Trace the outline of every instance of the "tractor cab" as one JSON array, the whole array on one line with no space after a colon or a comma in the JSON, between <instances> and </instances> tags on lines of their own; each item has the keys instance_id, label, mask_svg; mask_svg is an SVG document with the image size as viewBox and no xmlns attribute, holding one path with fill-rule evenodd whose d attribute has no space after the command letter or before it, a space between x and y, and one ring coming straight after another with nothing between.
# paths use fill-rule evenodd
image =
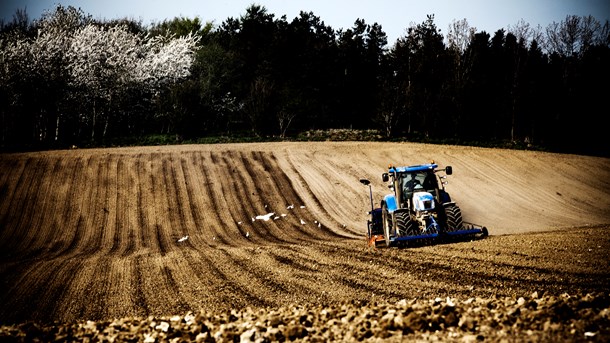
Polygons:
<instances>
[{"instance_id":1,"label":"tractor cab","mask_svg":"<svg viewBox=\"0 0 610 343\"><path fill-rule=\"evenodd\" d=\"M431 164L420 165L405 167L398 167L390 166L388 173L383 173L382 178L384 182L391 181L389 186L394 192L395 198L398 202L399 208L414 208L413 206L420 205L418 209L433 209L436 203L441 204L449 201L448 196L444 191L445 182L442 180L447 176L439 176L435 173L439 171L444 171L448 175L452 175L452 168L449 166L441 170L437 170L438 164L431 163Z\"/></svg>"}]
</instances>

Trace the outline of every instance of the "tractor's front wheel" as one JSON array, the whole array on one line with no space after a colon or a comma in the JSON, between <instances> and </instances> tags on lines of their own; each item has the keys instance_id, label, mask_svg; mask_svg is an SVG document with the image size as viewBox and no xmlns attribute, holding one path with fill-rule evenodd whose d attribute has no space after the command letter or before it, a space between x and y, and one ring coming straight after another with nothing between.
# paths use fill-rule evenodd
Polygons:
<instances>
[{"instance_id":1,"label":"tractor's front wheel","mask_svg":"<svg viewBox=\"0 0 610 343\"><path fill-rule=\"evenodd\" d=\"M408 212L395 212L396 223L398 231L400 236L414 236L419 234L419 227L416 221L411 220L411 218Z\"/></svg>"}]
</instances>

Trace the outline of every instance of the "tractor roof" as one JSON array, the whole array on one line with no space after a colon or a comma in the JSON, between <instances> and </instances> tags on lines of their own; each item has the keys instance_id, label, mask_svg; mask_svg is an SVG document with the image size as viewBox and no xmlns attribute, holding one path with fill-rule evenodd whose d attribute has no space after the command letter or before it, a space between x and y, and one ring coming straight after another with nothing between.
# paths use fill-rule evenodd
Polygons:
<instances>
[{"instance_id":1,"label":"tractor roof","mask_svg":"<svg viewBox=\"0 0 610 343\"><path fill-rule=\"evenodd\" d=\"M392 166L390 167L388 172L392 173L395 172L399 173L408 172L424 171L429 170L433 170L438 167L438 165L433 163L431 164L416 165L405 167L400 167Z\"/></svg>"}]
</instances>

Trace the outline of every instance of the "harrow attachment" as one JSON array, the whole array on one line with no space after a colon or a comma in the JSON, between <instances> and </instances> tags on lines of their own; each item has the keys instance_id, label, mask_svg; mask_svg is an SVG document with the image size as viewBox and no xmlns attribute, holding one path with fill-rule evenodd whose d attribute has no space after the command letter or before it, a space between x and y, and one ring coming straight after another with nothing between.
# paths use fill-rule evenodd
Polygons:
<instances>
[{"instance_id":1,"label":"harrow attachment","mask_svg":"<svg viewBox=\"0 0 610 343\"><path fill-rule=\"evenodd\" d=\"M369 247L382 245L393 246L417 246L439 244L464 241L475 240L484 238L488 236L488 229L484 226L468 222L464 222L461 230L447 231L441 230L437 232L429 233L423 232L407 235L403 235L399 236L390 234L387 240L383 229L381 208L377 208L369 212L372 218L367 221L367 239Z\"/></svg>"}]
</instances>

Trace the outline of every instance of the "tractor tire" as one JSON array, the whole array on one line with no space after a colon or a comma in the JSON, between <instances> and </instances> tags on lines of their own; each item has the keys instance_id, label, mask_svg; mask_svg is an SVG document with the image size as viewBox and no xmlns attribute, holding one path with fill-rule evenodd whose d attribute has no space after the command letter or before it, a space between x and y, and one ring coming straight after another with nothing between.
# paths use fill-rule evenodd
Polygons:
<instances>
[{"instance_id":1,"label":"tractor tire","mask_svg":"<svg viewBox=\"0 0 610 343\"><path fill-rule=\"evenodd\" d=\"M396 219L397 228L401 236L414 236L419 234L419 226L416 221L411 220L410 215L406 212L398 212L394 214Z\"/></svg>"},{"instance_id":2,"label":"tractor tire","mask_svg":"<svg viewBox=\"0 0 610 343\"><path fill-rule=\"evenodd\" d=\"M453 232L463 230L463 221L461 211L459 207L455 204L451 204L445 207L445 211L447 219L446 221L445 232Z\"/></svg>"},{"instance_id":3,"label":"tractor tire","mask_svg":"<svg viewBox=\"0 0 610 343\"><path fill-rule=\"evenodd\" d=\"M391 216L388 211L387 207L384 203L382 206L382 218L383 230L384 238L386 245L386 247L390 247L391 243L390 238L390 231L392 227L392 221Z\"/></svg>"}]
</instances>

